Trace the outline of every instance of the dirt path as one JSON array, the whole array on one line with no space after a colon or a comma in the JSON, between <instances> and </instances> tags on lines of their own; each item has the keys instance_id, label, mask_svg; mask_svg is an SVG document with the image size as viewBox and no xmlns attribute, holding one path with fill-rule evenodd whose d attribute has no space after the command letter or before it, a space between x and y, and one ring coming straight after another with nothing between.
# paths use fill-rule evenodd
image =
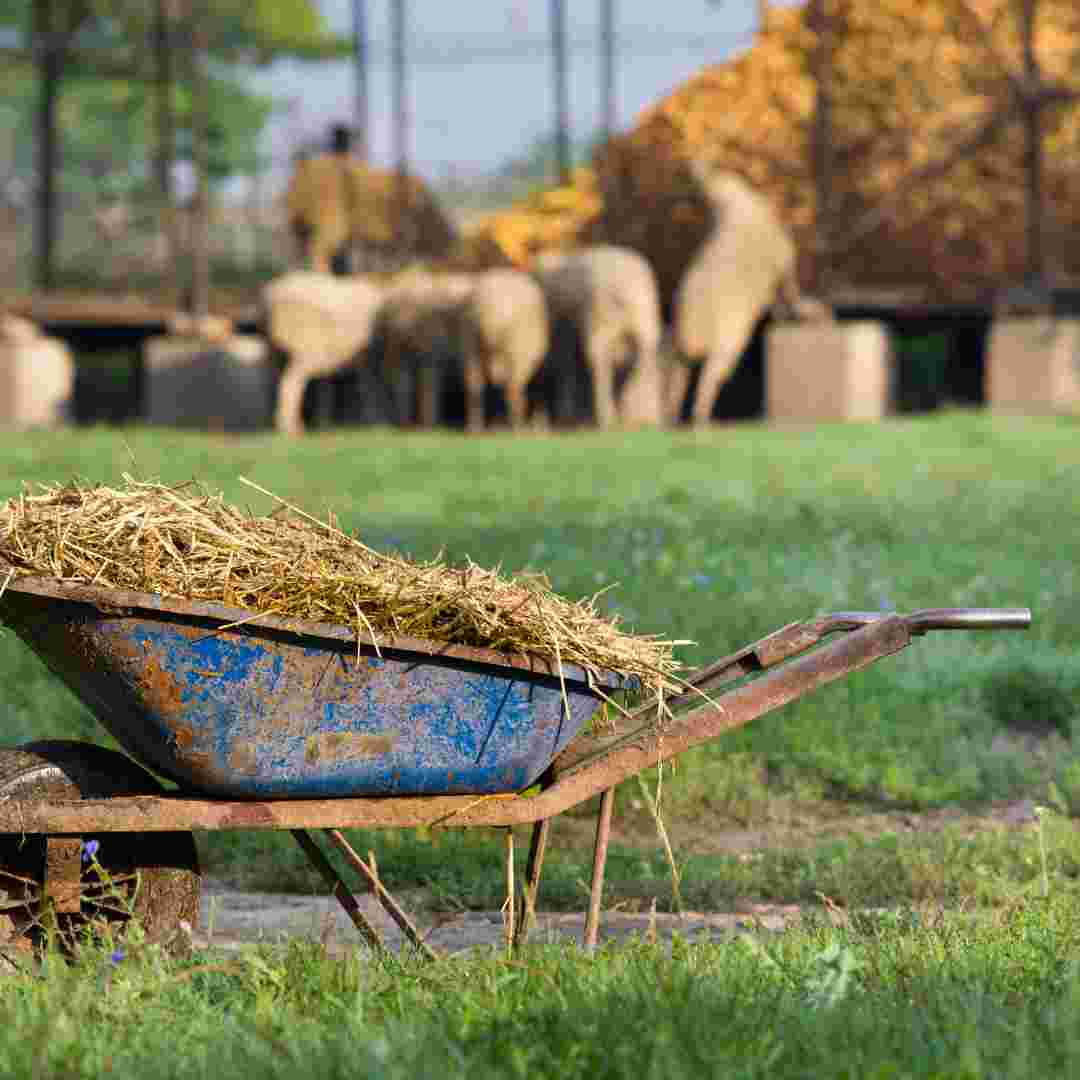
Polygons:
<instances>
[{"instance_id":1,"label":"dirt path","mask_svg":"<svg viewBox=\"0 0 1080 1080\"><path fill-rule=\"evenodd\" d=\"M954 826L973 833L989 829L1027 829L1035 819L1034 803L1027 799L995 805L977 814L953 808L917 813L894 811L821 817L809 814L756 829L695 829L683 823L681 840L692 850L750 851L770 846L797 847L819 842L823 837L874 836L884 832L931 832ZM276 943L294 936L323 941L332 951L346 949L361 938L333 897L241 891L211 879L204 880L201 918L195 943L231 949L258 942ZM599 935L601 942L655 934L657 940L669 942L675 933L694 941L704 937L715 940L737 933L782 929L801 918L798 905L747 904L746 910L734 913L628 913L615 910L603 912ZM418 927L435 950L450 952L501 945L505 941L503 916L498 910L417 917ZM581 913L540 913L531 939L545 942L582 941L585 915ZM357 895L361 908L392 948L399 949L404 939L401 931L371 896ZM555 824L561 839L587 846L594 825L589 820L564 817ZM622 823L624 843L640 842L648 827L633 821ZM399 897L406 910L420 910L422 898Z\"/></svg>"},{"instance_id":2,"label":"dirt path","mask_svg":"<svg viewBox=\"0 0 1080 1080\"><path fill-rule=\"evenodd\" d=\"M273 944L295 937L324 942L331 951L343 950L362 940L333 897L241 892L210 881L204 883L202 911L195 944L233 950L257 942ZM670 942L673 933L696 941L705 936L713 940L759 928L779 930L799 916L796 906L755 905L743 913L628 914L616 911L602 913L600 942L648 935L653 924L657 941ZM419 928L436 951L457 952L476 947L501 946L505 939L501 912L471 912L416 919ZM543 942L582 941L584 913L540 914L531 940ZM364 915L375 925L391 948L401 948L403 934L372 897L363 895L357 897Z\"/></svg>"}]
</instances>

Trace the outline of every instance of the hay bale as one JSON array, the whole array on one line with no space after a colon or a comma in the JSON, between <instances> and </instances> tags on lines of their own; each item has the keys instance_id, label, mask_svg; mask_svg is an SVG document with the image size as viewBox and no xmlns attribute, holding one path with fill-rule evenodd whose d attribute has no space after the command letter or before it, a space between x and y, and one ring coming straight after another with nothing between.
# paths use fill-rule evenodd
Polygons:
<instances>
[{"instance_id":1,"label":"hay bale","mask_svg":"<svg viewBox=\"0 0 1080 1080\"><path fill-rule=\"evenodd\" d=\"M260 613L340 624L387 647L400 635L474 646L575 664L590 672L608 671L639 678L646 688L667 693L679 689L672 649L683 642L629 634L598 614L593 599L572 602L555 594L542 576L507 577L469 562L456 568L439 559L424 563L378 553L338 527L331 514L325 524L282 502L291 516L254 517L191 483L174 487L124 477L123 488L52 486L11 498L0 509L0 586L15 575L43 575L66 581L219 603Z\"/></svg>"},{"instance_id":2,"label":"hay bale","mask_svg":"<svg viewBox=\"0 0 1080 1080\"><path fill-rule=\"evenodd\" d=\"M331 257L347 242L368 252L441 258L452 251L457 241L457 231L426 184L419 177L407 176L403 188L395 171L374 168L361 160L344 155L326 154L299 161L285 197L287 216L292 230L301 240L316 270L329 273Z\"/></svg>"},{"instance_id":3,"label":"hay bale","mask_svg":"<svg viewBox=\"0 0 1080 1080\"><path fill-rule=\"evenodd\" d=\"M520 268L527 268L535 255L542 251L576 246L585 231L602 211L602 199L592 171L586 168L578 168L573 171L570 184L538 191L508 209L491 214L481 219L469 234L468 243L478 250L497 252L509 263Z\"/></svg>"},{"instance_id":4,"label":"hay bale","mask_svg":"<svg viewBox=\"0 0 1080 1080\"><path fill-rule=\"evenodd\" d=\"M842 7L848 30L837 39L832 84L835 164L831 195L839 211L838 240L847 243L846 228L870 209L887 204L893 209L880 225L851 243L833 265L835 288L898 288L938 301L969 302L983 297L1024 270L1023 135L1019 123L942 177L895 197L893 190L906 173L943 156L979 126L989 107L1006 105L1011 91L973 39L973 30L946 0L852 0ZM654 264L665 305L709 229L708 208L685 168L687 161L706 158L717 168L737 173L769 199L800 250L800 280L810 283L815 209L809 140L816 91L810 73L815 37L806 24L806 5L771 8L751 48L729 62L706 68L644 112L633 129L602 146L593 162L604 210L582 240L623 244L640 250ZM1080 105L1069 103L1044 115L1046 204L1051 214L1049 262L1060 275L1080 273L1080 252L1066 240L1080 225L1080 203L1074 181ZM1047 77L1073 82L1080 32L1074 0L1047 0L1039 8L1039 58ZM1017 69L1021 63L1012 12L1006 0L982 0L971 8L988 23L995 48Z\"/></svg>"}]
</instances>

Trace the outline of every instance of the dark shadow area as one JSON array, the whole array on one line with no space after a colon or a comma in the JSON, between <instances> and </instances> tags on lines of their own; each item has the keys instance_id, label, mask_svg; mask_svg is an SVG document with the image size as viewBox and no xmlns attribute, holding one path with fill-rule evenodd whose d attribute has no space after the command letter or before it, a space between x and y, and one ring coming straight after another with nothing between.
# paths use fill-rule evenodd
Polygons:
<instances>
[{"instance_id":1,"label":"dark shadow area","mask_svg":"<svg viewBox=\"0 0 1080 1080\"><path fill-rule=\"evenodd\" d=\"M935 309L931 312L914 312L876 307L840 307L835 311L840 321L872 320L886 323L892 344L895 363L891 411L902 413L923 413L951 405L974 406L984 403L984 355L992 314L984 308L971 307Z\"/></svg>"},{"instance_id":2,"label":"dark shadow area","mask_svg":"<svg viewBox=\"0 0 1080 1080\"><path fill-rule=\"evenodd\" d=\"M142 347L146 340L165 332L164 324L148 324L132 326L42 323L44 332L65 342L72 351L76 365L73 410L74 421L78 424L121 424L134 422L139 419L143 384Z\"/></svg>"}]
</instances>

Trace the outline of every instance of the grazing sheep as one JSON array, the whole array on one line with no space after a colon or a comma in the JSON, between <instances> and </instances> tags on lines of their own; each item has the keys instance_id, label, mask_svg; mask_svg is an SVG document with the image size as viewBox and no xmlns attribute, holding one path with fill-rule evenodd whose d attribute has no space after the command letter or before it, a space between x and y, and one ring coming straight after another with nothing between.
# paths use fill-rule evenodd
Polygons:
<instances>
[{"instance_id":1,"label":"grazing sheep","mask_svg":"<svg viewBox=\"0 0 1080 1080\"><path fill-rule=\"evenodd\" d=\"M487 384L502 386L506 395L510 426L516 429L526 421L526 387L543 363L549 340L547 309L542 289L527 273L512 269L494 269L479 274L461 315L461 341L467 404L466 418L468 430L480 430L484 424L484 391Z\"/></svg>"},{"instance_id":2,"label":"grazing sheep","mask_svg":"<svg viewBox=\"0 0 1080 1080\"><path fill-rule=\"evenodd\" d=\"M683 362L676 364L669 381L668 416L677 422L689 381L688 363L703 363L692 411L694 424L708 423L721 385L731 376L757 322L781 293L793 313L800 317L827 318L824 308L799 298L795 277L796 247L776 216L767 199L752 190L739 176L693 162L691 168L712 207L716 223L676 289L672 341Z\"/></svg>"},{"instance_id":3,"label":"grazing sheep","mask_svg":"<svg viewBox=\"0 0 1080 1080\"><path fill-rule=\"evenodd\" d=\"M619 420L626 422L641 419L627 414L625 393L620 407L616 407L615 390L617 377L630 371L630 379L640 380L642 385L658 388L658 351L661 335L661 315L656 280L648 261L632 249L609 245L597 245L574 250L543 252L536 257L532 270L545 295L552 321L567 319L579 334L593 382L596 419L601 428L610 428ZM653 402L656 422L660 421L660 401Z\"/></svg>"},{"instance_id":4,"label":"grazing sheep","mask_svg":"<svg viewBox=\"0 0 1080 1080\"><path fill-rule=\"evenodd\" d=\"M401 273L386 289L378 315L376 333L383 346L384 367L392 379L396 390L398 419L403 425L412 421L413 374L417 387L417 422L422 426L433 426L437 421L441 376L452 355L459 349L460 317L476 283L475 275L457 272L438 273L422 268L412 268Z\"/></svg>"},{"instance_id":5,"label":"grazing sheep","mask_svg":"<svg viewBox=\"0 0 1080 1080\"><path fill-rule=\"evenodd\" d=\"M341 278L312 271L294 271L279 277L264 288L262 298L268 334L272 342L288 353L288 360L279 384L275 420L277 430L295 435L303 432L302 406L305 388L310 379L330 375L348 366L360 352L368 347L383 297L382 289L360 277Z\"/></svg>"}]
</instances>

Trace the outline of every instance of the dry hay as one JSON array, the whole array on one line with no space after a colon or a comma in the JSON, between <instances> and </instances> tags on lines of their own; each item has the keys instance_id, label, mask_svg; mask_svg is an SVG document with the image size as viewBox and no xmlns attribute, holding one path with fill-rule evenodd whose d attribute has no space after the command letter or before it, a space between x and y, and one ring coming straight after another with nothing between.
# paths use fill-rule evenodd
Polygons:
<instances>
[{"instance_id":1,"label":"dry hay","mask_svg":"<svg viewBox=\"0 0 1080 1080\"><path fill-rule=\"evenodd\" d=\"M663 697L683 687L672 648L685 642L629 634L618 629L617 619L600 617L593 599L571 602L553 592L543 575L523 575L510 579L470 562L455 568L439 558L426 563L379 553L340 529L331 513L324 523L283 502L271 516L258 516L229 505L193 481L176 487L123 476L125 487L44 486L36 495L28 489L0 508L0 594L14 576L41 575L72 583L154 593L169 597L215 602L265 615L292 617L349 626L361 638L389 647L398 635L546 658L561 672L563 662L577 665L594 676L604 671L635 677L658 698L658 717L664 710ZM264 494L278 498L249 481L243 481Z\"/></svg>"}]
</instances>

